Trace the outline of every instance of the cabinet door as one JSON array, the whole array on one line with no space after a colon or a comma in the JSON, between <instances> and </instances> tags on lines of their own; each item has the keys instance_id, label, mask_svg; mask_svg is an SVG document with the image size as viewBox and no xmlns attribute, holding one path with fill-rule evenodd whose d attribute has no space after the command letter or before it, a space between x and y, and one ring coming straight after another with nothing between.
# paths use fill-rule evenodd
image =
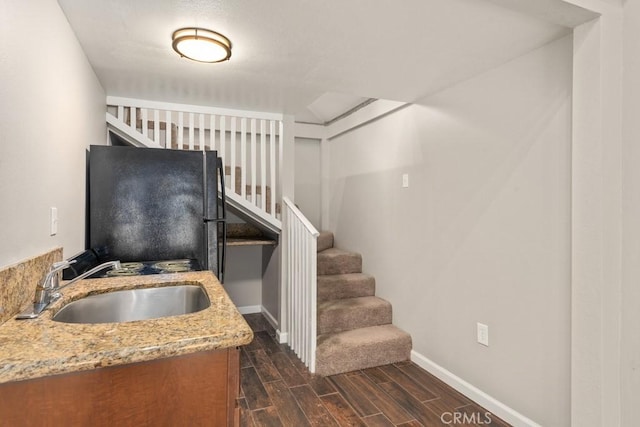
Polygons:
<instances>
[{"instance_id":1,"label":"cabinet door","mask_svg":"<svg viewBox=\"0 0 640 427\"><path fill-rule=\"evenodd\" d=\"M220 426L237 424L235 404L238 393L239 364L237 349L201 352L188 355L132 364L102 368L0 385L0 419L4 425L19 426L41 425L44 419L47 425L54 426L86 425L97 426L167 426L178 425L201 426Z\"/></svg>"}]
</instances>

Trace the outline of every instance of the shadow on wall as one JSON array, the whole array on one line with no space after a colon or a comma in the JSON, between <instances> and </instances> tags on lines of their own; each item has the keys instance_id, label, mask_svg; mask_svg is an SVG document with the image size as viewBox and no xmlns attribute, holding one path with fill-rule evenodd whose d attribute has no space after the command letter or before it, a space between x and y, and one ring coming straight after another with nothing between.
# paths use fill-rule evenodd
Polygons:
<instances>
[{"instance_id":1,"label":"shadow on wall","mask_svg":"<svg viewBox=\"0 0 640 427\"><path fill-rule=\"evenodd\" d=\"M394 304L394 323L412 334L415 351L498 399L508 406L544 425L568 425L570 412L570 219L572 39L568 36L492 70L379 119L331 141L330 202L330 229L336 233L336 246L362 253L365 271L376 276L377 294ZM490 348L476 343L476 322L490 325ZM409 174L409 188L402 188L402 174Z\"/></svg>"}]
</instances>

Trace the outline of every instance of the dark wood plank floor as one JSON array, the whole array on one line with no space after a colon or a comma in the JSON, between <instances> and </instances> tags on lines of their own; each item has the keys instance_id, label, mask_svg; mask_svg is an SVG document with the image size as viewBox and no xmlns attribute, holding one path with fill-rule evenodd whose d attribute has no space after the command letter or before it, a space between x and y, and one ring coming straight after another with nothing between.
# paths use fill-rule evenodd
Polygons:
<instances>
[{"instance_id":1,"label":"dark wood plank floor","mask_svg":"<svg viewBox=\"0 0 640 427\"><path fill-rule=\"evenodd\" d=\"M508 424L453 389L412 362L404 362L327 377L314 376L288 347L275 341L273 328L261 314L244 315L255 334L253 342L241 349L241 395L239 401L241 412L241 426L369 426L374 427L401 426L405 427L434 426L489 426L504 427Z\"/></svg>"}]
</instances>

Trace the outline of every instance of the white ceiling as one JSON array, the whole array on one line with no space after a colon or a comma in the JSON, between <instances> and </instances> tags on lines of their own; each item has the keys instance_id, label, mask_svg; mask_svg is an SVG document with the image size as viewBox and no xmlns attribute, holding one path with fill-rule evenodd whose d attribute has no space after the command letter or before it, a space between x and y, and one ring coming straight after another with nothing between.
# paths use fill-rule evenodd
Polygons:
<instances>
[{"instance_id":1,"label":"white ceiling","mask_svg":"<svg viewBox=\"0 0 640 427\"><path fill-rule=\"evenodd\" d=\"M172 102L294 114L306 121L325 122L369 97L408 102L492 68L568 33L568 28L505 8L494 1L476 0L345 0L341 1L293 0L58 0L108 95ZM181 59L171 48L171 33L183 26L205 27L225 34L233 43L232 58L226 63L204 64Z\"/></svg>"}]
</instances>

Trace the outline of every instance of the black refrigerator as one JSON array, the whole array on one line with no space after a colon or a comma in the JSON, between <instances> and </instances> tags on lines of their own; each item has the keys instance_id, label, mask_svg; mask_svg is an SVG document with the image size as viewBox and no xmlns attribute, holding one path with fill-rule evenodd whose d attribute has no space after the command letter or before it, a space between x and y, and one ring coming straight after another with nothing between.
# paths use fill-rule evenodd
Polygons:
<instances>
[{"instance_id":1,"label":"black refrigerator","mask_svg":"<svg viewBox=\"0 0 640 427\"><path fill-rule=\"evenodd\" d=\"M193 259L201 268L213 271L222 283L224 279L226 232L224 197L224 169L216 151L190 151L142 148L127 146L91 146L89 154L88 189L88 244L90 248L106 248L109 258L127 262L158 261L180 259Z\"/></svg>"}]
</instances>

